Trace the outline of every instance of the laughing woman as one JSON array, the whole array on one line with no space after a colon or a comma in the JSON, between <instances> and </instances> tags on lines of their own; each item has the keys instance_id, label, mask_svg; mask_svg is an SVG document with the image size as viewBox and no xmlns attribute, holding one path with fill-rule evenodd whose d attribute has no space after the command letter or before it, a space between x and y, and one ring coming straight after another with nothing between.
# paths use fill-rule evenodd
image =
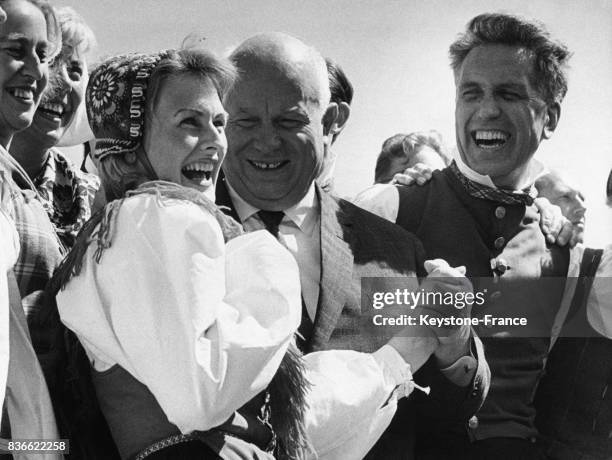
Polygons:
<instances>
[{"instance_id":1,"label":"laughing woman","mask_svg":"<svg viewBox=\"0 0 612 460\"><path fill-rule=\"evenodd\" d=\"M96 192L99 187L99 180L96 176L82 172L55 147L68 127L73 121L78 108L83 100L84 87L83 83L87 70L86 56L95 43L93 32L82 19L72 8L64 7L56 10L62 34L62 50L51 65L50 83L34 116L31 126L14 137L10 150L12 155L23 167L36 186L46 211L64 245L69 248L73 245L76 235L82 226L91 216L91 206Z\"/></svg>"},{"instance_id":2,"label":"laughing woman","mask_svg":"<svg viewBox=\"0 0 612 460\"><path fill-rule=\"evenodd\" d=\"M13 274L17 276L22 297L29 295L38 298L43 285L38 280L50 275L60 257L59 246L51 225L33 191L22 191L12 178L23 176L23 172L6 150L16 132L25 128L31 123L48 78L48 60L56 51L59 45L59 31L54 14L47 2L36 0L2 0L0 6L6 14L6 20L0 24L0 183L2 190L0 194L0 206L17 228L20 240L20 250L16 266L9 272L9 286L16 287ZM47 389L31 343L20 298L17 294L11 300L9 309L4 309L1 320L2 328L1 365L0 375L7 375L4 403L8 417L2 417L2 438L56 439L58 435ZM62 455L43 454L42 458L58 458ZM14 458L25 458L25 454L15 453ZM5 346L8 334L9 347Z\"/></svg>"},{"instance_id":3,"label":"laughing woman","mask_svg":"<svg viewBox=\"0 0 612 460\"><path fill-rule=\"evenodd\" d=\"M217 59L206 52L194 49L143 55L128 55L108 59L92 73L86 95L89 120L97 140L95 155L109 204L85 225L58 276L65 287L56 297L62 321L78 336L90 361L98 400L122 458L238 458L269 459L276 439L270 427L274 418L286 422L275 431L286 459L301 448L300 427L294 424L293 407L299 407L304 390L298 359L287 351L300 320L300 288L296 265L290 254L265 230L241 236L241 228L212 204L214 184L226 150L225 127L227 117L220 100L234 79L235 71L229 62Z\"/></svg>"}]
</instances>

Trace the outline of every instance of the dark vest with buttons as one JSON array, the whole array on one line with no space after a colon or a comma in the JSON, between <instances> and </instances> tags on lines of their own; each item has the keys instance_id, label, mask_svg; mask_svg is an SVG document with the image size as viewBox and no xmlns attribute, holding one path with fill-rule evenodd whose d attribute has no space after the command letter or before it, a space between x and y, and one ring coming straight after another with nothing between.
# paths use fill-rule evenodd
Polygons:
<instances>
[{"instance_id":1,"label":"dark vest with buttons","mask_svg":"<svg viewBox=\"0 0 612 460\"><path fill-rule=\"evenodd\" d=\"M400 200L397 223L404 228L415 233L423 243L428 258L443 258L452 266L466 265L468 276L474 284L474 292L483 292L485 299L484 305L472 307L472 316L484 319L485 315L496 317L527 317L529 327L488 327L483 324L474 328L484 342L485 354L491 370L491 386L487 399L475 418L470 419L469 427L455 427L451 430L456 433L466 432L472 440L500 437L530 438L538 433L534 425L535 412L533 398L542 372L550 341L548 335L561 301L569 259L569 249L547 245L539 227L539 215L535 206L501 204L469 195L454 174L448 169L434 172L432 180L424 186L399 187Z\"/></svg>"}]
</instances>

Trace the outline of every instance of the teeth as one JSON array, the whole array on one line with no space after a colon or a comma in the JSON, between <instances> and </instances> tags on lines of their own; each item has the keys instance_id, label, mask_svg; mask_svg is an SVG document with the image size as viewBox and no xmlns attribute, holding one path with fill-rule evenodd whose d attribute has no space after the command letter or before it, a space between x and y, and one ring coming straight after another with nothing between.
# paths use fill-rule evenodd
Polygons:
<instances>
[{"instance_id":1,"label":"teeth","mask_svg":"<svg viewBox=\"0 0 612 460\"><path fill-rule=\"evenodd\" d=\"M276 169L284 162L280 161L272 163L269 163L254 161L251 162L257 167L261 169Z\"/></svg>"},{"instance_id":2,"label":"teeth","mask_svg":"<svg viewBox=\"0 0 612 460\"><path fill-rule=\"evenodd\" d=\"M16 88L14 88L10 90L12 94L16 97L24 99L31 100L33 99L33 91L30 89Z\"/></svg>"},{"instance_id":3,"label":"teeth","mask_svg":"<svg viewBox=\"0 0 612 460\"><path fill-rule=\"evenodd\" d=\"M478 130L473 132L473 137L478 147L487 149L498 148L505 144L509 137L508 133L498 130Z\"/></svg>"},{"instance_id":4,"label":"teeth","mask_svg":"<svg viewBox=\"0 0 612 460\"><path fill-rule=\"evenodd\" d=\"M212 172L214 168L214 164L211 162L197 162L199 163L194 163L186 166L182 169L185 171L193 171Z\"/></svg>"},{"instance_id":5,"label":"teeth","mask_svg":"<svg viewBox=\"0 0 612 460\"><path fill-rule=\"evenodd\" d=\"M200 162L190 164L182 168L182 173L185 177L191 181L204 185L210 180L216 163L212 161L198 161Z\"/></svg>"},{"instance_id":6,"label":"teeth","mask_svg":"<svg viewBox=\"0 0 612 460\"><path fill-rule=\"evenodd\" d=\"M41 103L41 108L48 111L58 113L56 114L62 115L64 111L62 104L54 103Z\"/></svg>"},{"instance_id":7,"label":"teeth","mask_svg":"<svg viewBox=\"0 0 612 460\"><path fill-rule=\"evenodd\" d=\"M479 130L475 132L475 140L497 140L506 141L508 136L505 132L494 130Z\"/></svg>"}]
</instances>

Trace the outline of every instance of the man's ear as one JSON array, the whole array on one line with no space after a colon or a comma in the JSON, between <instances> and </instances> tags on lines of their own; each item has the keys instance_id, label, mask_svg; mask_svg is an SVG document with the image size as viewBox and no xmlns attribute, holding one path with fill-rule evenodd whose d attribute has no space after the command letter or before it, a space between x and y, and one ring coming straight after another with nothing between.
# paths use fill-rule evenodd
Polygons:
<instances>
[{"instance_id":1,"label":"man's ear","mask_svg":"<svg viewBox=\"0 0 612 460\"><path fill-rule=\"evenodd\" d=\"M323 133L326 139L326 144L330 144L332 138L335 131L340 111L339 110L338 104L334 102L330 102L323 116L322 122L323 126Z\"/></svg>"},{"instance_id":2,"label":"man's ear","mask_svg":"<svg viewBox=\"0 0 612 460\"><path fill-rule=\"evenodd\" d=\"M335 135L339 134L344 128L349 119L351 110L349 105L345 102L341 102L338 106L338 111L339 111L337 119L334 127L332 127L332 134Z\"/></svg>"},{"instance_id":3,"label":"man's ear","mask_svg":"<svg viewBox=\"0 0 612 460\"><path fill-rule=\"evenodd\" d=\"M548 139L552 137L553 133L556 128L560 118L561 106L559 102L555 102L551 104L548 104L546 109L547 115L547 119L544 126L543 133L543 138Z\"/></svg>"}]
</instances>

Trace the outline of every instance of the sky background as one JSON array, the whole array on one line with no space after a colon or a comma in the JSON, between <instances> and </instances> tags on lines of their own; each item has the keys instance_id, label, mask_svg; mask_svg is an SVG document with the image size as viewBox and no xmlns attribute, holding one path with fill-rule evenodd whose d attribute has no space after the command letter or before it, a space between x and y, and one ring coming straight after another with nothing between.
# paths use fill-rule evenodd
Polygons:
<instances>
[{"instance_id":1,"label":"sky background","mask_svg":"<svg viewBox=\"0 0 612 460\"><path fill-rule=\"evenodd\" d=\"M98 38L98 56L134 51L150 51L179 46L186 35L194 33L204 36L209 49L222 53L254 34L266 31L283 31L301 38L341 65L354 85L355 91L351 117L347 127L334 146L339 157L336 169L336 189L341 196L352 196L372 183L375 161L383 141L393 134L432 129L440 131L450 146L454 146L454 87L447 55L448 46L471 18L479 13L497 11L516 13L543 21L555 37L565 42L574 54L571 64L568 94L562 106L561 120L553 138L541 145L536 157L548 166L569 172L587 197L587 244L598 247L612 242L612 208L606 206L605 183L612 164L612 2L605 0L418 0L178 0L174 2L155 0L55 0L53 5L71 5L84 17Z\"/></svg>"}]
</instances>

